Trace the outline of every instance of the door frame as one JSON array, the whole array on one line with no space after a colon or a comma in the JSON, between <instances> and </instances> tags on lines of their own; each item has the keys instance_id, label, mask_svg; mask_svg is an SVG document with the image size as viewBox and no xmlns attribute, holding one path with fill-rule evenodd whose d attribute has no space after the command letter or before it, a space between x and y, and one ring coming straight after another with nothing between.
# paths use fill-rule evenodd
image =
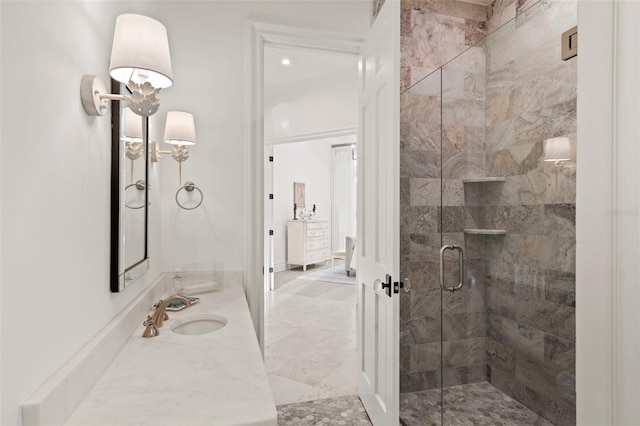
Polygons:
<instances>
[{"instance_id":1,"label":"door frame","mask_svg":"<svg viewBox=\"0 0 640 426\"><path fill-rule=\"evenodd\" d=\"M578 1L578 24L580 39L578 59L578 125L576 224L576 373L577 423L587 425L616 424L638 424L640 420L640 369L640 290L638 285L640 271L636 265L640 254L638 239L640 200L637 183L640 176L637 166L640 110L638 77L640 70L638 54L640 6L634 2Z\"/></svg>"},{"instance_id":2,"label":"door frame","mask_svg":"<svg viewBox=\"0 0 640 426\"><path fill-rule=\"evenodd\" d=\"M336 138L353 137L357 138L358 127L344 127L337 129L324 131L297 135L286 137L265 139L265 145L266 155L270 157L274 156L273 149L275 146ZM277 158L275 158L274 162L264 170L265 186L266 193L274 193L274 169L276 164ZM266 237L269 229L274 229L273 215L266 212L264 234ZM268 277L265 281L265 291L274 291L274 277ZM272 256L269 267L273 267L274 274L283 270L277 268ZM357 145L357 141L349 144L347 145ZM333 205L333 192L330 200ZM331 224L333 224L333 214L331 217Z\"/></svg>"},{"instance_id":3,"label":"door frame","mask_svg":"<svg viewBox=\"0 0 640 426\"><path fill-rule=\"evenodd\" d=\"M244 285L247 301L260 347L264 356L264 291L267 286L268 272L263 274L263 268L269 263L266 257L268 240L265 234L266 204L265 164L268 160L266 153L266 142L264 138L264 45L309 49L327 52L334 52L358 55L363 38L353 34L289 26L254 20L248 20L248 45L246 63L250 66L247 72L248 82L248 91L246 101L248 138L247 145L248 197L246 275Z\"/></svg>"}]
</instances>

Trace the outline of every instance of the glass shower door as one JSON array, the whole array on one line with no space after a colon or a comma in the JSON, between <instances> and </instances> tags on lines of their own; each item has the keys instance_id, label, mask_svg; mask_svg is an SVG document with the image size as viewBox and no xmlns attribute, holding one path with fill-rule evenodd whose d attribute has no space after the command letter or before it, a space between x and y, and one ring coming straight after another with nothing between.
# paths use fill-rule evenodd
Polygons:
<instances>
[{"instance_id":1,"label":"glass shower door","mask_svg":"<svg viewBox=\"0 0 640 426\"><path fill-rule=\"evenodd\" d=\"M474 402L471 394L482 391L481 383L486 382L486 320L485 287L486 273L484 259L487 234L491 232L486 221L486 212L482 204L482 191L489 175L485 166L485 136L486 84L485 80L486 58L484 43L468 49L442 68L442 116L441 171L442 181L441 228L442 244L439 252L442 338L441 367L442 407L442 424L463 424L473 419L467 417L466 413Z\"/></svg>"},{"instance_id":2,"label":"glass shower door","mask_svg":"<svg viewBox=\"0 0 640 426\"><path fill-rule=\"evenodd\" d=\"M442 421L440 408L442 404L441 383L441 292L438 278L439 268L438 251L442 243L441 235L442 209L441 150L441 70L438 69L401 94L401 262L402 278L410 278L412 287L409 293L400 292L400 415L401 425L440 425Z\"/></svg>"},{"instance_id":3,"label":"glass shower door","mask_svg":"<svg viewBox=\"0 0 640 426\"><path fill-rule=\"evenodd\" d=\"M572 152L575 148L577 62L575 58L563 60L561 54L561 35L576 25L576 5L575 1L539 2L519 12L518 16L442 67L442 134L440 171L442 179L441 230L441 385L443 425L465 424L484 425L506 424L575 425L575 163L571 152L554 162L548 144L561 140Z\"/></svg>"}]
</instances>

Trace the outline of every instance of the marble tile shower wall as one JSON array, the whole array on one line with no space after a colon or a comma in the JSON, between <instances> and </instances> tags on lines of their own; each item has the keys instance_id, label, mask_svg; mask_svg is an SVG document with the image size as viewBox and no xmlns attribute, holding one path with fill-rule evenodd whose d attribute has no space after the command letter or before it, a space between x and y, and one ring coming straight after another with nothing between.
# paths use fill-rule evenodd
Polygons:
<instances>
[{"instance_id":1,"label":"marble tile shower wall","mask_svg":"<svg viewBox=\"0 0 640 426\"><path fill-rule=\"evenodd\" d=\"M478 15L470 16L471 5L450 1L406 0L402 2L402 88L412 87L401 95L401 274L412 279L413 292L401 296L401 392L409 392L486 380L556 424L575 424L575 165L559 169L542 161L543 139L576 133L576 60L560 61L560 34L576 24L577 8L575 0L538 3L528 0L497 0L490 8L473 9ZM439 296L438 250L442 242L465 245L465 286L463 291ZM467 48L463 43L500 27L494 34L418 84L411 85ZM463 235L463 228L494 228L507 230L506 236ZM463 184L462 179L488 176L506 176L505 183ZM448 282L454 282L458 272L453 262L445 267ZM444 370L440 376L440 351ZM441 308L445 322L439 322Z\"/></svg>"},{"instance_id":2,"label":"marble tile shower wall","mask_svg":"<svg viewBox=\"0 0 640 426\"><path fill-rule=\"evenodd\" d=\"M448 295L441 301L438 277L439 263L440 231L446 243L464 244L463 223L485 220L476 214L481 210L465 207L462 178L484 175L485 54L482 45L467 50L485 36L487 8L463 2L443 0L402 0L401 5L401 90L412 87L402 93L400 110L401 236L401 275L411 279L413 287L411 293L401 295L401 373L401 393L432 389L443 383L448 386L486 380L486 311L484 299L484 263L477 252L474 258L467 255L465 267L467 274L476 277L475 285L466 291ZM442 81L444 86L441 93L441 71L432 72L465 50L465 62L451 68ZM441 331L444 338L443 376L440 371ZM453 283L458 270L453 266L445 268L452 273L448 278ZM444 323L440 321L440 309L444 312ZM441 158L441 131L443 136ZM443 181L441 187L441 163ZM440 208L442 196L444 207Z\"/></svg>"},{"instance_id":3,"label":"marble tile shower wall","mask_svg":"<svg viewBox=\"0 0 640 426\"><path fill-rule=\"evenodd\" d=\"M486 238L487 366L488 380L498 388L557 425L575 425L575 164L560 169L543 161L543 139L576 133L577 59L561 61L561 34L577 23L577 5L575 1L552 1L534 5L488 37L486 42L487 60L487 101L485 159L488 176L506 176L505 184L485 184L481 193L469 194L467 204L485 207L488 226L507 230L506 236ZM525 1L504 5L518 12Z\"/></svg>"},{"instance_id":4,"label":"marble tile shower wall","mask_svg":"<svg viewBox=\"0 0 640 426\"><path fill-rule=\"evenodd\" d=\"M401 91L406 89L446 63L465 50L483 39L486 35L487 21L487 8L479 5L452 0L401 0Z\"/></svg>"}]
</instances>

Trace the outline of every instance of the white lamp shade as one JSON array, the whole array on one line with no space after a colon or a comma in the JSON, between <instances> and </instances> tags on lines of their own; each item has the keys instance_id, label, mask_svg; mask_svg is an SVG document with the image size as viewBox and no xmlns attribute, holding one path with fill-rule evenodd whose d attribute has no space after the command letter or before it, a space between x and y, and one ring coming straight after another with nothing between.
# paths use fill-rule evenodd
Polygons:
<instances>
[{"instance_id":1,"label":"white lamp shade","mask_svg":"<svg viewBox=\"0 0 640 426\"><path fill-rule=\"evenodd\" d=\"M549 162L554 161L567 161L571 160L571 152L570 139L567 137L557 137L544 140L544 160Z\"/></svg>"},{"instance_id":2,"label":"white lamp shade","mask_svg":"<svg viewBox=\"0 0 640 426\"><path fill-rule=\"evenodd\" d=\"M112 78L122 83L127 83L131 80L139 84L148 82L155 88L165 88L173 85L173 78L167 32L163 24L149 17L133 14L124 14L117 17L114 33L109 71Z\"/></svg>"},{"instance_id":3,"label":"white lamp shade","mask_svg":"<svg viewBox=\"0 0 640 426\"><path fill-rule=\"evenodd\" d=\"M134 112L129 108L124 108L124 135L123 140L133 142L141 142L143 137L142 130L143 117L139 115Z\"/></svg>"},{"instance_id":4,"label":"white lamp shade","mask_svg":"<svg viewBox=\"0 0 640 426\"><path fill-rule=\"evenodd\" d=\"M164 136L164 141L167 143L177 145L194 145L196 141L195 127L194 118L192 114L186 112L176 111L169 111L167 114Z\"/></svg>"}]
</instances>

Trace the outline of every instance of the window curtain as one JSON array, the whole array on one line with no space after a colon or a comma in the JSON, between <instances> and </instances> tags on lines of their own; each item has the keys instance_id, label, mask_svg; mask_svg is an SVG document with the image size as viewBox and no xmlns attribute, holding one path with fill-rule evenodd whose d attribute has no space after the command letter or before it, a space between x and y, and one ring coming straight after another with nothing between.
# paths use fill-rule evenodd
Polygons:
<instances>
[{"instance_id":1,"label":"window curtain","mask_svg":"<svg viewBox=\"0 0 640 426\"><path fill-rule=\"evenodd\" d=\"M332 251L345 250L345 236L356 236L356 174L355 145L332 147L332 178L333 176L332 189L333 202L332 211Z\"/></svg>"}]
</instances>

